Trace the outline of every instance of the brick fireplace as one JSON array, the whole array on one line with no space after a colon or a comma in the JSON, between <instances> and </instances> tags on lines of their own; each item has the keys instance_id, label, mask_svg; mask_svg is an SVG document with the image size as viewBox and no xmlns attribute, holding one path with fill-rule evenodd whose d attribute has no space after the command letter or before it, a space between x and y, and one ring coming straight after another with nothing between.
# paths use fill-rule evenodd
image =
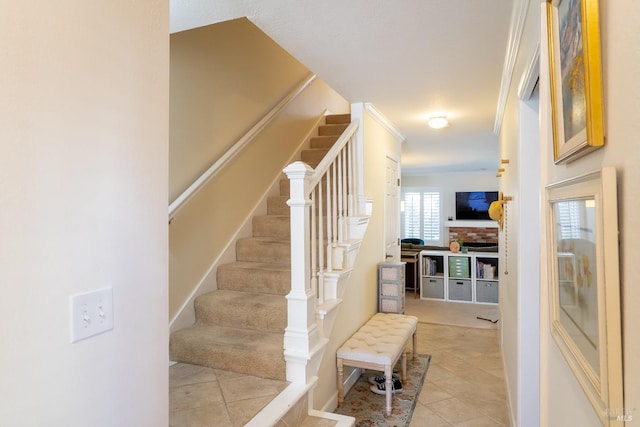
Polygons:
<instances>
[{"instance_id":1,"label":"brick fireplace","mask_svg":"<svg viewBox=\"0 0 640 427\"><path fill-rule=\"evenodd\" d=\"M498 245L498 228L488 227L449 227L449 242L456 240L459 238L465 243L472 247L475 243L477 246Z\"/></svg>"}]
</instances>

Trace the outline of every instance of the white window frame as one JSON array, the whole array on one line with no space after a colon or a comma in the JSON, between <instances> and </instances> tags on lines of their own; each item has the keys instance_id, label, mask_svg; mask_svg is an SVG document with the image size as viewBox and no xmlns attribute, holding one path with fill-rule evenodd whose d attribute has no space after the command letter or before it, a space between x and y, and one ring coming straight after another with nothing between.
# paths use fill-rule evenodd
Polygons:
<instances>
[{"instance_id":1,"label":"white window frame","mask_svg":"<svg viewBox=\"0 0 640 427\"><path fill-rule=\"evenodd\" d=\"M444 197L442 189L437 187L402 187L401 192L401 234L402 238L418 238L423 239L426 245L442 246L444 233L443 226L443 197ZM420 202L421 210L424 205L422 201L424 193L437 193L439 197L439 204L438 221L437 225L438 229L439 239L427 239L423 237L424 225L424 212L421 212L421 218L419 227L420 231L420 236L405 236L405 199L407 193L420 193Z\"/></svg>"}]
</instances>

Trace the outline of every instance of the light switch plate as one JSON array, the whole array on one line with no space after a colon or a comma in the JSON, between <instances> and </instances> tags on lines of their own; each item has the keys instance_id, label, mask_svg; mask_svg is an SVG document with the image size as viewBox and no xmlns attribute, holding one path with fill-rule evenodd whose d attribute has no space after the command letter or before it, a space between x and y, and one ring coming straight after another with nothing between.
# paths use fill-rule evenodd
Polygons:
<instances>
[{"instance_id":1,"label":"light switch plate","mask_svg":"<svg viewBox=\"0 0 640 427\"><path fill-rule=\"evenodd\" d=\"M113 329L113 289L110 287L86 293L73 295L70 297L71 315L71 342L74 343L109 330Z\"/></svg>"}]
</instances>

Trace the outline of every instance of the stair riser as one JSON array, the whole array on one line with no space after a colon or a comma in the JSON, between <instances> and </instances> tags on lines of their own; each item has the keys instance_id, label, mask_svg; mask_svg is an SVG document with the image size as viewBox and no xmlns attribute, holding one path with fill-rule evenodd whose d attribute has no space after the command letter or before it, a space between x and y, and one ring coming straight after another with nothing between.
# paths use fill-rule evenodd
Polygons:
<instances>
[{"instance_id":1,"label":"stair riser","mask_svg":"<svg viewBox=\"0 0 640 427\"><path fill-rule=\"evenodd\" d=\"M290 197L290 180L287 178L280 180L279 185L280 195L283 197Z\"/></svg>"},{"instance_id":2,"label":"stair riser","mask_svg":"<svg viewBox=\"0 0 640 427\"><path fill-rule=\"evenodd\" d=\"M191 340L183 340L172 336L170 347L170 357L172 361L197 365L237 372L239 366L249 367L240 373L278 380L286 380L285 369L285 362L280 348L277 352L255 351L249 342L240 350L221 345L202 346Z\"/></svg>"},{"instance_id":3,"label":"stair riser","mask_svg":"<svg viewBox=\"0 0 640 427\"><path fill-rule=\"evenodd\" d=\"M317 137L312 137L310 140L310 149L330 149L335 143L338 140L339 136L319 136Z\"/></svg>"},{"instance_id":4,"label":"stair riser","mask_svg":"<svg viewBox=\"0 0 640 427\"><path fill-rule=\"evenodd\" d=\"M252 219L252 228L254 237L279 237L286 238L290 237L290 220L289 216L266 215L262 216L257 216Z\"/></svg>"},{"instance_id":5,"label":"stair riser","mask_svg":"<svg viewBox=\"0 0 640 427\"><path fill-rule=\"evenodd\" d=\"M279 295L285 295L290 292L291 286L291 274L290 270L281 271L277 270L267 270L239 269L233 264L229 264L218 267L216 273L218 289L243 291L250 292L258 292Z\"/></svg>"},{"instance_id":6,"label":"stair riser","mask_svg":"<svg viewBox=\"0 0 640 427\"><path fill-rule=\"evenodd\" d=\"M325 156L329 150L321 149L310 149L308 150L303 150L301 153L301 161L307 164L311 167L315 169L320 162Z\"/></svg>"},{"instance_id":7,"label":"stair riser","mask_svg":"<svg viewBox=\"0 0 640 427\"><path fill-rule=\"evenodd\" d=\"M264 242L253 239L242 239L238 241L236 249L236 260L243 262L252 262L265 263L274 262L281 263L290 262L290 241L276 242Z\"/></svg>"},{"instance_id":8,"label":"stair riser","mask_svg":"<svg viewBox=\"0 0 640 427\"><path fill-rule=\"evenodd\" d=\"M290 196L290 181L287 179L282 179L279 186L280 192L280 196L278 197L282 197L281 201L276 202L278 203L284 203L284 205L288 207L286 203ZM327 182L326 175L320 180L320 182L323 186L323 188L326 188L326 180ZM347 170L348 172L348 167Z\"/></svg>"},{"instance_id":9,"label":"stair riser","mask_svg":"<svg viewBox=\"0 0 640 427\"><path fill-rule=\"evenodd\" d=\"M325 123L328 124L349 124L351 121L351 115L349 114L333 114L331 115L327 115L325 118Z\"/></svg>"},{"instance_id":10,"label":"stair riser","mask_svg":"<svg viewBox=\"0 0 640 427\"><path fill-rule=\"evenodd\" d=\"M322 136L341 135L345 131L349 124L332 124L330 125L323 125L319 126L318 131L318 136Z\"/></svg>"},{"instance_id":11,"label":"stair riser","mask_svg":"<svg viewBox=\"0 0 640 427\"><path fill-rule=\"evenodd\" d=\"M267 203L267 215L289 215L290 209L287 203L289 196L273 196L268 198Z\"/></svg>"},{"instance_id":12,"label":"stair riser","mask_svg":"<svg viewBox=\"0 0 640 427\"><path fill-rule=\"evenodd\" d=\"M201 324L230 327L239 327L240 325L244 328L266 332L283 333L287 325L287 319L286 310L287 306L285 296L279 296L279 303L275 304L265 304L255 303L250 299L230 302L226 299L212 297L198 298L195 302L196 317L200 325ZM240 292L243 294L249 294L245 292Z\"/></svg>"},{"instance_id":13,"label":"stair riser","mask_svg":"<svg viewBox=\"0 0 640 427\"><path fill-rule=\"evenodd\" d=\"M282 215L282 212L286 211L289 212L289 208L286 204L283 206L278 206L274 205L268 208L269 215ZM327 210L327 198L323 196L322 201L322 212L326 214ZM320 208L320 204L316 200L316 212L318 212ZM280 237L280 234L271 234L270 236L276 237ZM291 236L291 231L289 231L288 236ZM344 205L342 210L346 210ZM331 202L333 204L333 198ZM282 237L286 237L283 234ZM267 235L263 237L268 237Z\"/></svg>"}]
</instances>

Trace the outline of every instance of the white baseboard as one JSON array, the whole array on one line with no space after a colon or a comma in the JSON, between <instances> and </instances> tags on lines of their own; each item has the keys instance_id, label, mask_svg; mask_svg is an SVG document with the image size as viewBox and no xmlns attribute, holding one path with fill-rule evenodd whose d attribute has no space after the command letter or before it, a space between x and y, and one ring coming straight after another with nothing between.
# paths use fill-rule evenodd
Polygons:
<instances>
[{"instance_id":1,"label":"white baseboard","mask_svg":"<svg viewBox=\"0 0 640 427\"><path fill-rule=\"evenodd\" d=\"M346 378L343 385L344 395L346 395L356 383L359 379L362 374L363 370L360 368L354 368L350 374ZM337 390L331 396L327 402L323 405L321 411L328 412L333 412L337 407L338 398L337 397Z\"/></svg>"}]
</instances>

